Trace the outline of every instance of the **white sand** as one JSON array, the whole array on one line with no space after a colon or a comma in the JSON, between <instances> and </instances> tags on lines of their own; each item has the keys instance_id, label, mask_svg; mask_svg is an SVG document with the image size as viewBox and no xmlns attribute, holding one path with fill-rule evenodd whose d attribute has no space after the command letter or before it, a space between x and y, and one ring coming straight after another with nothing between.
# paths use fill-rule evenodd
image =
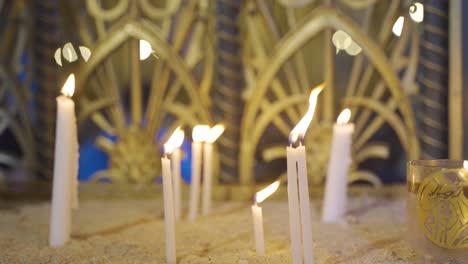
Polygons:
<instances>
[{"instance_id":1,"label":"white sand","mask_svg":"<svg viewBox=\"0 0 468 264\"><path fill-rule=\"evenodd\" d=\"M164 225L161 200L86 200L81 202L81 208L74 213L72 242L61 248L48 248L48 239L49 203L13 205L0 202L0 263L165 263ZM214 203L215 211L213 215L208 217L200 217L193 225L183 221L177 224L177 255L178 263L238 263L242 264L265 263L290 263L289 231L287 200L267 200L263 205L266 246L266 255L260 256L255 255L250 204L238 202ZM413 263L417 256L404 241L405 225L405 197L386 197L377 198L362 194L352 199L347 223L339 224L323 224L319 222L320 201L312 201L314 251L316 263Z\"/></svg>"}]
</instances>

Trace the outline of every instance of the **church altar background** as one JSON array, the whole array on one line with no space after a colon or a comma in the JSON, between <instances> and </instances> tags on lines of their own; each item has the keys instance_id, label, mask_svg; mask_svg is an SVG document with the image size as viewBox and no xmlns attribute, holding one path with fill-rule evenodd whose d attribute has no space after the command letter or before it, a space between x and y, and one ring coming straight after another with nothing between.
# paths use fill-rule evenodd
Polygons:
<instances>
[{"instance_id":1,"label":"church altar background","mask_svg":"<svg viewBox=\"0 0 468 264\"><path fill-rule=\"evenodd\" d=\"M150 183L159 180L161 148L170 131L181 124L188 133L195 124L224 122L227 130L218 141L215 158L218 184L249 185L270 181L285 174L285 148L288 134L307 106L308 93L313 86L325 81L327 86L319 100L317 115L307 136L309 176L313 185L323 184L327 165L332 126L341 108L350 107L356 124L353 147L353 163L349 177L350 182L367 182L373 185L405 181L405 160L420 158L466 158L467 146L462 134L467 124L462 118L467 89L462 89L463 68L460 61L467 54L461 50L462 24L460 1L425 1L424 21L418 24L409 18L412 1L334 0L259 0L255 1L225 0L190 0L152 1L148 0L66 1L1 1L0 6L0 145L1 185L12 190L18 181L50 181L52 176L55 124L55 99L66 77L72 72L77 75L77 109L80 146L80 179L84 181L101 180L119 183ZM356 54L337 49L331 38L338 30L346 32L361 50ZM185 153L183 177L190 181L190 142L187 138L182 147ZM147 40L156 54L139 61L139 40ZM406 17L401 35L396 37L391 30L399 16ZM62 50L69 41L77 57L58 52L62 66L57 64L57 48ZM79 47L86 47L92 52L88 60L84 60Z\"/></svg>"}]
</instances>

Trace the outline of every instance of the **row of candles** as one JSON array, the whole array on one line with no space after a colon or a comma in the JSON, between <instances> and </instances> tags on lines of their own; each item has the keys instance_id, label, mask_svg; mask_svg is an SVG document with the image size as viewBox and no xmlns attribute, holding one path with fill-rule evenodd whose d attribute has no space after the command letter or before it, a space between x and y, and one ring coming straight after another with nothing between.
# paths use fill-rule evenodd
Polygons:
<instances>
[{"instance_id":1,"label":"row of candles","mask_svg":"<svg viewBox=\"0 0 468 264\"><path fill-rule=\"evenodd\" d=\"M62 89L62 95L57 98L57 112L55 158L49 240L51 246L62 246L69 240L71 228L71 210L78 207L78 185L77 176L79 156L74 102L71 98L73 94L75 82L73 73L71 74ZM287 158L288 199L290 234L293 263L313 263L311 218L304 139L305 134L313 118L319 95L324 87L323 83L310 92L308 111L289 134L289 144L286 148ZM326 222L340 222L345 213L347 198L347 175L351 160L351 144L354 125L348 122L352 113L348 108L341 112L333 129L332 147L324 196L322 220ZM179 148L184 139L184 131L178 127L172 134L164 145L164 155L161 159L162 169L167 263L176 263L175 222L181 219L182 210L180 164L181 160L181 152ZM211 208L212 167L213 144L224 131L224 125L209 126L205 125L196 125L192 132L192 174L189 203L188 220L192 222L197 219L199 205L201 178L203 171L202 214L209 215ZM265 253L262 209L259 204L274 193L281 183L277 181L255 194L252 208L256 252L260 254Z\"/></svg>"},{"instance_id":2,"label":"row of candles","mask_svg":"<svg viewBox=\"0 0 468 264\"><path fill-rule=\"evenodd\" d=\"M203 180L202 203L202 214L207 215L211 212L212 180L212 166L213 144L216 140L224 131L224 126L220 124L211 127L204 125L198 125L193 128L192 137L193 137L192 150L192 177L190 187L190 193L188 219L191 223L196 220L198 214L199 204L202 162L203 160ZM176 263L175 228L175 221L180 220L181 214L180 167L180 152L179 148L184 139L184 133L179 126L172 134L168 140L164 145L165 156L161 158L163 179L163 187L164 209L166 240L166 257L168 263Z\"/></svg>"},{"instance_id":3,"label":"row of candles","mask_svg":"<svg viewBox=\"0 0 468 264\"><path fill-rule=\"evenodd\" d=\"M49 240L50 246L62 246L70 239L71 225L71 209L78 209L78 161L79 155L75 109L75 105L72 99L75 86L75 77L72 73L66 81L61 91L62 95L57 97L57 109L55 155L52 198ZM197 218L198 212L202 166L203 164L203 180L202 215L208 215L211 211L212 175L213 144L224 131L224 127L221 123L212 127L205 125L198 125L193 128L192 157L192 173L188 220L192 222ZM179 126L164 145L165 156L161 159L162 165L166 222L170 227L175 220L179 220L182 212L181 197L181 152L179 148L184 139L184 133ZM170 233L165 237L171 238ZM170 155L172 163L168 160Z\"/></svg>"}]
</instances>

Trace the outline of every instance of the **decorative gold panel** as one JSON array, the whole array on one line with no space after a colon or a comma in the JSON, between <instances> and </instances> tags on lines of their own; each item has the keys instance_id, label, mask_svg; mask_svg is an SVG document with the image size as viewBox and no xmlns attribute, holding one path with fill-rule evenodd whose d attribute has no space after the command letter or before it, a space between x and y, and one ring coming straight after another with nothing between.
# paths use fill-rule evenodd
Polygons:
<instances>
[{"instance_id":1,"label":"decorative gold panel","mask_svg":"<svg viewBox=\"0 0 468 264\"><path fill-rule=\"evenodd\" d=\"M2 1L0 4L0 134L4 134L8 130L11 132L23 156L23 160L20 159L20 155L12 153L12 150L0 149L0 164L4 167L12 169L23 169L30 173L36 167L35 158L35 144L30 113L28 106L31 106L32 96L30 91L31 83L31 63L25 65L20 61L24 53L30 51L30 47L28 44L27 18L29 11L22 1ZM0 169L0 185L4 176L3 169ZM22 80L19 76L21 72L28 72Z\"/></svg>"},{"instance_id":2,"label":"decorative gold panel","mask_svg":"<svg viewBox=\"0 0 468 264\"><path fill-rule=\"evenodd\" d=\"M399 38L392 35L392 26L400 14L407 14L409 6L399 1L334 1L259 1L247 1L244 16L245 31L244 54L245 73L247 81L247 89L245 93L246 106L242 122L240 162L241 166L240 180L242 184L251 184L254 180L254 166L259 163L268 163L276 159L285 158L285 147L290 130L298 121L306 106L309 92L313 86L325 81L327 87L319 98L318 113L310 128L305 142L309 155L309 176L314 183L322 183L326 172L332 127L338 110L348 107L353 111L352 120L356 125L353 142L353 163L349 181L364 180L379 186L380 179L370 171L358 171L358 164L369 158L387 158L389 154L388 146L384 143L369 141L384 124L388 124L394 131L408 158L418 158L420 149L416 134L415 122L408 95L416 92L417 87L414 82L418 57L419 39L416 24L406 16L402 34ZM362 49L361 54L355 56L350 67L344 71L349 73L346 82L336 78L335 49L332 45L332 33L338 30L346 32ZM348 11L360 19L353 19L347 15ZM278 136L271 138L272 131L276 131Z\"/></svg>"},{"instance_id":3,"label":"decorative gold panel","mask_svg":"<svg viewBox=\"0 0 468 264\"><path fill-rule=\"evenodd\" d=\"M112 7L101 7L96 0L86 0L86 8L90 17L79 17L77 21L81 23L80 34L85 43L93 52L88 62L81 65L77 73L77 98L79 102L79 121L91 119L98 128L117 140L100 135L96 138L96 144L110 155L110 169L95 174L95 179L107 178L115 182L151 182L160 172L160 150L169 133L177 126L184 126L189 132L196 123L210 123L208 108L210 101L208 95L212 85L214 53L212 34L212 19L210 15L211 1L186 1L183 6L180 1L166 1L163 7L155 6L148 0L130 1L126 0L114 1ZM154 51L154 55L141 62L139 58L139 40L147 40ZM156 136L162 127L168 128L161 140L156 141ZM86 27L84 23L92 22L94 27ZM93 31L98 38L93 39Z\"/></svg>"}]
</instances>

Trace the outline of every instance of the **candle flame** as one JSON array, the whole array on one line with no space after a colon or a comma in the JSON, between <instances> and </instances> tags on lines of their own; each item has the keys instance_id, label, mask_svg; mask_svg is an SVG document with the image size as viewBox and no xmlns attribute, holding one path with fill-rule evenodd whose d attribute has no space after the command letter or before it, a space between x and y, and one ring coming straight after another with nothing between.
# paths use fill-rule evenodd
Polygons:
<instances>
[{"instance_id":1,"label":"candle flame","mask_svg":"<svg viewBox=\"0 0 468 264\"><path fill-rule=\"evenodd\" d=\"M340 125L346 124L350 120L351 114L351 113L350 109L346 108L340 114L337 119L337 124Z\"/></svg>"},{"instance_id":2,"label":"candle flame","mask_svg":"<svg viewBox=\"0 0 468 264\"><path fill-rule=\"evenodd\" d=\"M192 137L194 141L198 142L202 142L206 140L207 136L210 132L210 127L207 125L196 125L193 129L192 133Z\"/></svg>"},{"instance_id":3,"label":"candle flame","mask_svg":"<svg viewBox=\"0 0 468 264\"><path fill-rule=\"evenodd\" d=\"M183 142L184 138L184 131L179 127L177 127L168 140L164 145L165 154L171 154L175 149L180 147Z\"/></svg>"},{"instance_id":4,"label":"candle flame","mask_svg":"<svg viewBox=\"0 0 468 264\"><path fill-rule=\"evenodd\" d=\"M210 143L214 143L221 135L224 131L225 129L224 125L220 124L218 124L211 128L208 134L205 139L206 142Z\"/></svg>"},{"instance_id":5,"label":"candle flame","mask_svg":"<svg viewBox=\"0 0 468 264\"><path fill-rule=\"evenodd\" d=\"M255 194L255 203L260 203L262 202L271 195L277 190L280 184L280 181L278 180L261 190Z\"/></svg>"},{"instance_id":6,"label":"candle flame","mask_svg":"<svg viewBox=\"0 0 468 264\"><path fill-rule=\"evenodd\" d=\"M463 167L464 169L468 169L468 160L464 160L463 165Z\"/></svg>"},{"instance_id":7,"label":"candle flame","mask_svg":"<svg viewBox=\"0 0 468 264\"><path fill-rule=\"evenodd\" d=\"M318 95L319 95L325 86L324 82L313 89L310 94L309 99L309 107L307 111L300 121L298 123L293 129L290 134L290 141L291 143L296 142L299 138L299 137L303 138L313 118L317 102Z\"/></svg>"},{"instance_id":8,"label":"candle flame","mask_svg":"<svg viewBox=\"0 0 468 264\"><path fill-rule=\"evenodd\" d=\"M70 74L65 83L61 91L62 94L68 97L72 97L74 93L75 87L75 78L74 74Z\"/></svg>"}]
</instances>

